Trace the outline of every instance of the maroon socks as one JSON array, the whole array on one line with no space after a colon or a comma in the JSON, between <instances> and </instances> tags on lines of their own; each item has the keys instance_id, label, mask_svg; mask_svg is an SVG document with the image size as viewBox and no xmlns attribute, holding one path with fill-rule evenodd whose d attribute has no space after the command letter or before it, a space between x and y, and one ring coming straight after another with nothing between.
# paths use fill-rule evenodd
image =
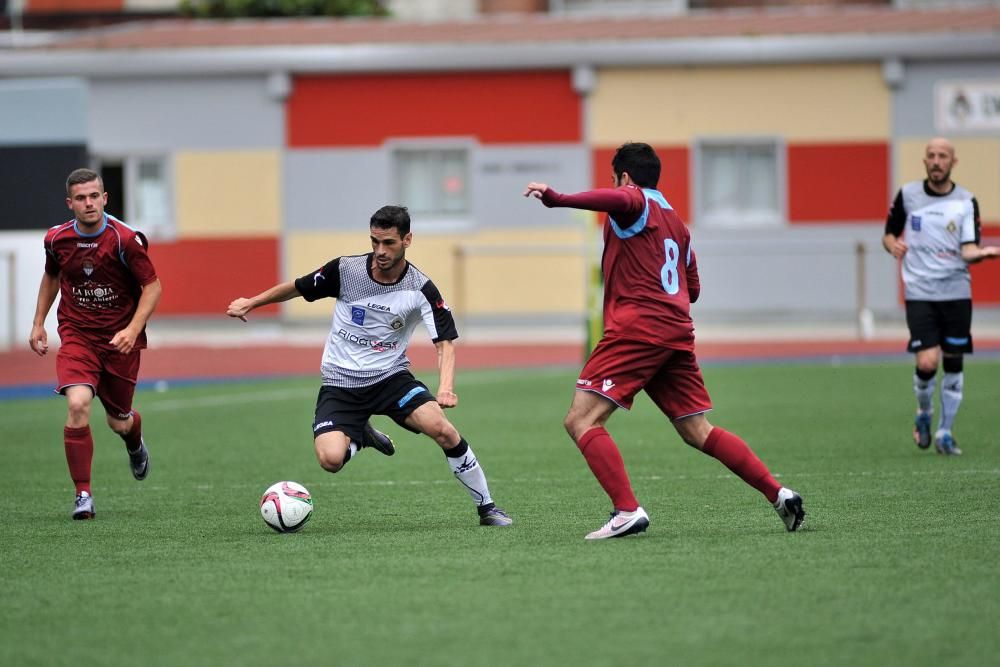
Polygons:
<instances>
[{"instance_id":1,"label":"maroon socks","mask_svg":"<svg viewBox=\"0 0 1000 667\"><path fill-rule=\"evenodd\" d=\"M79 428L64 427L64 444L66 457L71 477L76 487L77 496L84 491L90 494L91 468L94 447L90 427L86 426Z\"/></svg>"},{"instance_id":2,"label":"maroon socks","mask_svg":"<svg viewBox=\"0 0 1000 667\"><path fill-rule=\"evenodd\" d=\"M741 438L719 427L714 427L705 441L702 451L718 460L749 485L758 490L773 504L777 498L778 490L782 487L774 478L764 464Z\"/></svg>"},{"instance_id":3,"label":"maroon socks","mask_svg":"<svg viewBox=\"0 0 1000 667\"><path fill-rule=\"evenodd\" d=\"M638 508L639 504L633 493L628 475L620 452L613 439L603 427L597 427L589 430L582 436L577 444L595 477L610 498L615 509L630 512Z\"/></svg>"}]
</instances>

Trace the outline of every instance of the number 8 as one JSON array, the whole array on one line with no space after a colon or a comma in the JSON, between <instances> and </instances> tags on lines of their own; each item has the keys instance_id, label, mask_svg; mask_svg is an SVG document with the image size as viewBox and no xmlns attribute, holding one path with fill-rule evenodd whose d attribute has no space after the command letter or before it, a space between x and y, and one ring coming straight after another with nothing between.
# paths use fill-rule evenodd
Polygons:
<instances>
[{"instance_id":1,"label":"number 8","mask_svg":"<svg viewBox=\"0 0 1000 667\"><path fill-rule=\"evenodd\" d=\"M679 257L679 248L674 240L667 238L664 242L666 261L661 270L661 283L667 294L672 295L676 294L679 290L679 274L677 268Z\"/></svg>"}]
</instances>

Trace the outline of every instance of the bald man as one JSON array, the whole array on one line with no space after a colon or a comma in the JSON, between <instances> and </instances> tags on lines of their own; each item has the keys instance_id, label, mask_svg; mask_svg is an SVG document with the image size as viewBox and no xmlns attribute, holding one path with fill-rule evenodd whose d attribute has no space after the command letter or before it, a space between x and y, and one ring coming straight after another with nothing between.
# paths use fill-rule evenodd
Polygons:
<instances>
[{"instance_id":1,"label":"bald man","mask_svg":"<svg viewBox=\"0 0 1000 667\"><path fill-rule=\"evenodd\" d=\"M945 138L934 138L927 144L923 161L928 178L905 184L898 192L887 217L883 245L886 251L901 262L907 323L910 334L908 350L917 356L913 384L917 405L913 437L918 447L926 449L930 447L936 372L940 363L943 369L940 397L940 413L933 439L937 452L946 455L961 455L951 428L963 398L963 355L973 353L971 330L972 310L970 264L998 257L1000 248L980 246L980 224L978 203L972 193L951 181L951 171L958 162L953 144Z\"/></svg>"}]
</instances>

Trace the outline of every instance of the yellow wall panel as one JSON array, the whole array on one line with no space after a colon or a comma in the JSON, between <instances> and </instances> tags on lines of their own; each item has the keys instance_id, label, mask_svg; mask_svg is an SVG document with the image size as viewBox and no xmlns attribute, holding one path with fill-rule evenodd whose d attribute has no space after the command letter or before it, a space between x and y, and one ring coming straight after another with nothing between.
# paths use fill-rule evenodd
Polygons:
<instances>
[{"instance_id":1,"label":"yellow wall panel","mask_svg":"<svg viewBox=\"0 0 1000 667\"><path fill-rule=\"evenodd\" d=\"M879 64L796 65L660 68L646 69L603 69L598 71L598 82L591 100L590 140L597 145L617 145L626 140L643 141L655 144L688 144L694 137L728 135L777 135L792 141L815 141L884 140L888 138L890 125L890 92L883 83Z\"/></svg>"},{"instance_id":2,"label":"yellow wall panel","mask_svg":"<svg viewBox=\"0 0 1000 667\"><path fill-rule=\"evenodd\" d=\"M458 318L467 315L565 315L583 314L585 307L585 287L584 230L563 228L481 232L473 234L416 234L406 257L434 281ZM357 254L371 251L365 233L294 232L287 235L285 243L286 280L301 276L337 256ZM330 306L296 300L284 304L286 315L299 318L324 318L330 315ZM461 246L465 250L460 258L456 250Z\"/></svg>"},{"instance_id":3,"label":"yellow wall panel","mask_svg":"<svg viewBox=\"0 0 1000 667\"><path fill-rule=\"evenodd\" d=\"M980 208L980 215L983 223L996 224L1000 223L1000 139L984 138L951 139L955 146L958 163L953 169L952 178L975 195ZM897 187L908 181L925 179L926 173L922 162L926 145L931 137L905 139L897 142L896 159Z\"/></svg>"},{"instance_id":4,"label":"yellow wall panel","mask_svg":"<svg viewBox=\"0 0 1000 667\"><path fill-rule=\"evenodd\" d=\"M228 151L224 152L179 152L175 159L175 174L178 234L182 237L217 237L277 235L281 228L281 164L279 151Z\"/></svg>"}]
</instances>

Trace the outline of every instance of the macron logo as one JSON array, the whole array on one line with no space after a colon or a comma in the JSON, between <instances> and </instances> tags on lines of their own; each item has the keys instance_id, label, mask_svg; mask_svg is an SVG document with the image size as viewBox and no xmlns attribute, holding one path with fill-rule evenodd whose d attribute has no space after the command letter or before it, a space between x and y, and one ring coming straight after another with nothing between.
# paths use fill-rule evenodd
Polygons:
<instances>
[{"instance_id":1,"label":"macron logo","mask_svg":"<svg viewBox=\"0 0 1000 667\"><path fill-rule=\"evenodd\" d=\"M602 384L602 391L607 392L611 390L615 385L611 379L605 379Z\"/></svg>"},{"instance_id":2,"label":"macron logo","mask_svg":"<svg viewBox=\"0 0 1000 667\"><path fill-rule=\"evenodd\" d=\"M318 287L318 281L321 279L325 279L325 277L322 273L322 271L318 271L313 275L314 281L314 287Z\"/></svg>"}]
</instances>

